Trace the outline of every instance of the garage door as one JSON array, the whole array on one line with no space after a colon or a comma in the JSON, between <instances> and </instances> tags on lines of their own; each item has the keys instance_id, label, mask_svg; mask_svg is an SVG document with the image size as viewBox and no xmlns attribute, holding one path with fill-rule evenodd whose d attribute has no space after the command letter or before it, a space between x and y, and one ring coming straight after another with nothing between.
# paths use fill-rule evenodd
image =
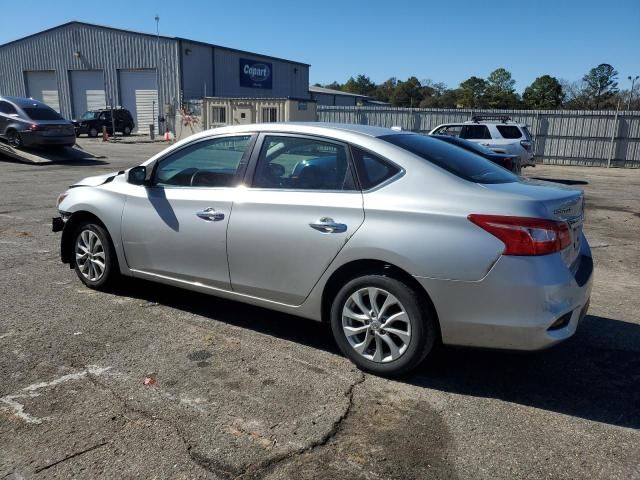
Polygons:
<instances>
[{"instance_id":1,"label":"garage door","mask_svg":"<svg viewBox=\"0 0 640 480\"><path fill-rule=\"evenodd\" d=\"M70 76L74 118L79 118L87 111L101 109L106 107L103 70L97 71L71 71Z\"/></svg>"},{"instance_id":2,"label":"garage door","mask_svg":"<svg viewBox=\"0 0 640 480\"><path fill-rule=\"evenodd\" d=\"M136 127L133 132L149 134L149 125L153 123L157 133L158 99L156 85L156 72L152 69L147 70L120 70L119 74L120 80L120 97L122 106L130 111L135 121Z\"/></svg>"},{"instance_id":3,"label":"garage door","mask_svg":"<svg viewBox=\"0 0 640 480\"><path fill-rule=\"evenodd\" d=\"M27 96L43 102L58 112L60 112L59 96L56 75L55 71L25 71Z\"/></svg>"}]
</instances>

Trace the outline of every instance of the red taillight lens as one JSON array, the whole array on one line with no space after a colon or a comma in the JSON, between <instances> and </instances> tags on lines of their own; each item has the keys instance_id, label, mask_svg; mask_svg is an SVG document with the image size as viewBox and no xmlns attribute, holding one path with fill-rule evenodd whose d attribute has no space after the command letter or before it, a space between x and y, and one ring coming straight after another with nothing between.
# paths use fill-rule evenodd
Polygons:
<instances>
[{"instance_id":1,"label":"red taillight lens","mask_svg":"<svg viewBox=\"0 0 640 480\"><path fill-rule=\"evenodd\" d=\"M39 125L33 124L30 126L30 130L33 131L38 131L44 129Z\"/></svg>"},{"instance_id":2,"label":"red taillight lens","mask_svg":"<svg viewBox=\"0 0 640 480\"><path fill-rule=\"evenodd\" d=\"M519 255L524 256L545 255L560 251L571 244L571 236L567 223L550 220L524 217L472 214L467 217L472 222L499 239L505 244L504 255Z\"/></svg>"},{"instance_id":3,"label":"red taillight lens","mask_svg":"<svg viewBox=\"0 0 640 480\"><path fill-rule=\"evenodd\" d=\"M503 164L502 166L508 170L512 171L513 165L512 160L509 158L507 158L503 160Z\"/></svg>"},{"instance_id":4,"label":"red taillight lens","mask_svg":"<svg viewBox=\"0 0 640 480\"><path fill-rule=\"evenodd\" d=\"M531 151L532 149L532 144L530 141L526 140L521 140L523 141L520 141L521 146L527 150L527 151Z\"/></svg>"}]
</instances>

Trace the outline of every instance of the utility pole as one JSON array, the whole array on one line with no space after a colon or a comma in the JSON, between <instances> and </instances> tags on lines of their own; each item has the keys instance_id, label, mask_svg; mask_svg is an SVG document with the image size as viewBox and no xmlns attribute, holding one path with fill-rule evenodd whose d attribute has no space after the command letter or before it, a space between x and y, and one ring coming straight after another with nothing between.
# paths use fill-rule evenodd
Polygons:
<instances>
[{"instance_id":1,"label":"utility pole","mask_svg":"<svg viewBox=\"0 0 640 480\"><path fill-rule=\"evenodd\" d=\"M159 71L160 65L159 35L159 22L160 18L158 14L154 17L156 24L156 86L158 109L157 124L157 129L159 135L160 133L160 105L160 75Z\"/></svg>"},{"instance_id":2,"label":"utility pole","mask_svg":"<svg viewBox=\"0 0 640 480\"><path fill-rule=\"evenodd\" d=\"M629 76L628 75L628 80L632 81L628 100L627 105L627 110L630 110L631 103L634 90L635 81L639 79L640 75L636 75L635 77Z\"/></svg>"}]
</instances>

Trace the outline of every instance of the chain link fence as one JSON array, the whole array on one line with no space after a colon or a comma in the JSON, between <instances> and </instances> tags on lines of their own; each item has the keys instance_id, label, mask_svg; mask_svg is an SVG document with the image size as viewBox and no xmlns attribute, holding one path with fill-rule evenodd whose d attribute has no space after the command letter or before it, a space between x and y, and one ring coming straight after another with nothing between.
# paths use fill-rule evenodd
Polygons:
<instances>
[{"instance_id":1,"label":"chain link fence","mask_svg":"<svg viewBox=\"0 0 640 480\"><path fill-rule=\"evenodd\" d=\"M357 107L323 106L317 105L318 120L322 122L351 123L387 127L397 126L405 130L426 133L440 124L463 122L471 119L472 115L481 114L506 115L516 122L526 124L534 139L534 150L537 161L546 164L635 168L640 168L640 111L587 111L565 110L483 110L461 109L419 109L388 107Z\"/></svg>"}]
</instances>

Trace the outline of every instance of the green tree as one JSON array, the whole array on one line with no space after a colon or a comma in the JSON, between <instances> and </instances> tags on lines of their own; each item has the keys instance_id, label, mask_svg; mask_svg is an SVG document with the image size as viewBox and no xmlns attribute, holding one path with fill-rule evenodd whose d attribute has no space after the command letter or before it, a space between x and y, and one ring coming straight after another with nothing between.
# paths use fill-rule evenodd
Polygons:
<instances>
[{"instance_id":1,"label":"green tree","mask_svg":"<svg viewBox=\"0 0 640 480\"><path fill-rule=\"evenodd\" d=\"M459 84L459 102L462 107L471 108L482 108L486 107L487 82L483 79L478 77L473 76Z\"/></svg>"},{"instance_id":2,"label":"green tree","mask_svg":"<svg viewBox=\"0 0 640 480\"><path fill-rule=\"evenodd\" d=\"M562 104L564 100L564 95L562 86L556 78L549 75L545 75L536 78L532 84L526 88L523 94L523 100L526 107L532 109L552 109L559 108Z\"/></svg>"},{"instance_id":3,"label":"green tree","mask_svg":"<svg viewBox=\"0 0 640 480\"><path fill-rule=\"evenodd\" d=\"M614 97L618 90L618 84L617 80L618 72L609 64L603 64L593 68L583 77L584 87L584 94L594 109L602 108L610 100Z\"/></svg>"},{"instance_id":4,"label":"green tree","mask_svg":"<svg viewBox=\"0 0 640 480\"><path fill-rule=\"evenodd\" d=\"M332 83L324 85L324 88L327 88L335 90L342 90L342 88L343 86L339 83L335 81L332 82Z\"/></svg>"},{"instance_id":5,"label":"green tree","mask_svg":"<svg viewBox=\"0 0 640 480\"><path fill-rule=\"evenodd\" d=\"M401 81L396 84L390 99L391 103L395 106L410 107L418 107L423 97L422 86L420 82L416 77L412 76L404 82Z\"/></svg>"},{"instance_id":6,"label":"green tree","mask_svg":"<svg viewBox=\"0 0 640 480\"><path fill-rule=\"evenodd\" d=\"M390 102L394 91L398 82L396 78L392 77L381 84L377 85L375 90L372 96L377 100L385 102Z\"/></svg>"},{"instance_id":7,"label":"green tree","mask_svg":"<svg viewBox=\"0 0 640 480\"><path fill-rule=\"evenodd\" d=\"M499 68L490 73L487 79L487 87L486 89L487 103L490 108L513 108L518 106L519 102L519 98L515 91L515 83L510 72L503 68Z\"/></svg>"},{"instance_id":8,"label":"green tree","mask_svg":"<svg viewBox=\"0 0 640 480\"><path fill-rule=\"evenodd\" d=\"M342 89L347 92L364 95L370 96L375 92L376 86L369 77L363 74L359 74L356 78L350 77L347 82L343 85Z\"/></svg>"}]
</instances>

